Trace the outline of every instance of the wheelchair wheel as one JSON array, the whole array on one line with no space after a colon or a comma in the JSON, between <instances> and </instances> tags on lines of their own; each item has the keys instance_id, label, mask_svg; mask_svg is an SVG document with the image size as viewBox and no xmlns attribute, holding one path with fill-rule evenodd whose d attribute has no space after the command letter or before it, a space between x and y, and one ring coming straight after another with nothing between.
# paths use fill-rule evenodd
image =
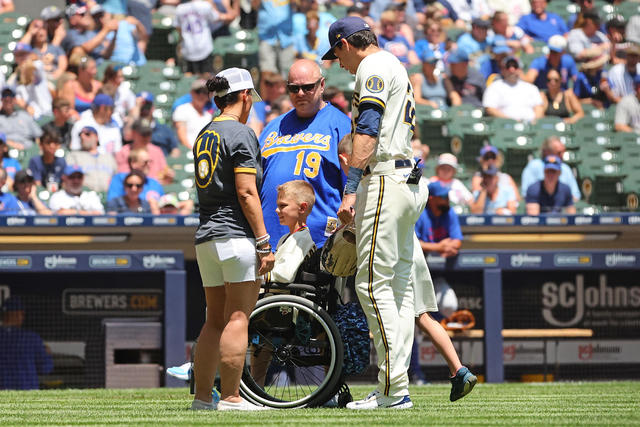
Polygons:
<instances>
[{"instance_id":1,"label":"wheelchair wheel","mask_svg":"<svg viewBox=\"0 0 640 427\"><path fill-rule=\"evenodd\" d=\"M259 301L250 316L247 356L239 391L243 397L258 404L276 408L294 408L320 406L335 395L342 384L343 346L338 329L326 311L312 302L299 296L284 295L268 297Z\"/></svg>"}]
</instances>

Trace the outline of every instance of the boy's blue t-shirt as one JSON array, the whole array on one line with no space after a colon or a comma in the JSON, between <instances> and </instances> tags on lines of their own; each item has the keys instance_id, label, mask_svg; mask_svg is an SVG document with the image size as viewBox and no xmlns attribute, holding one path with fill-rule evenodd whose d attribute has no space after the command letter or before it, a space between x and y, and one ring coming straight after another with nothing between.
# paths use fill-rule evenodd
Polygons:
<instances>
[{"instance_id":1,"label":"boy's blue t-shirt","mask_svg":"<svg viewBox=\"0 0 640 427\"><path fill-rule=\"evenodd\" d=\"M450 208L447 213L437 216L434 215L430 208L427 207L421 214L415 226L415 231L419 240L431 243L437 243L447 238L463 240L463 236L461 230L458 217L454 210Z\"/></svg>"}]
</instances>

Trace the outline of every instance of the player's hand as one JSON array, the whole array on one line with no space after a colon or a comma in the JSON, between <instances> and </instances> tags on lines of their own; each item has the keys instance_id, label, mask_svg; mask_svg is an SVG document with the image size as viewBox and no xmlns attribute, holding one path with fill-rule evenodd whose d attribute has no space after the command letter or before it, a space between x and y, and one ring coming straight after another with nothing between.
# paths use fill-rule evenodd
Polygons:
<instances>
[{"instance_id":1,"label":"player's hand","mask_svg":"<svg viewBox=\"0 0 640 427\"><path fill-rule=\"evenodd\" d=\"M275 257L274 253L271 252L270 254L262 256L259 257L260 262L259 275L263 275L271 271L274 267L275 261Z\"/></svg>"},{"instance_id":2,"label":"player's hand","mask_svg":"<svg viewBox=\"0 0 640 427\"><path fill-rule=\"evenodd\" d=\"M348 224L353 220L355 213L354 207L356 202L356 193L344 195L342 201L340 208L338 210L337 214L342 224Z\"/></svg>"}]
</instances>

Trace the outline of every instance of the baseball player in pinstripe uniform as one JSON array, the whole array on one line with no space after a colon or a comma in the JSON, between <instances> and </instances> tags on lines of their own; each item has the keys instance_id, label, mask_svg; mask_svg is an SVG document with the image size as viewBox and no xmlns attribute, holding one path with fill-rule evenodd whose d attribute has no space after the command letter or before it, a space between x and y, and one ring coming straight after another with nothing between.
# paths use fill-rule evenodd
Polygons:
<instances>
[{"instance_id":1,"label":"baseball player in pinstripe uniform","mask_svg":"<svg viewBox=\"0 0 640 427\"><path fill-rule=\"evenodd\" d=\"M356 290L374 338L379 370L377 388L364 399L349 403L347 407L353 409L372 409L383 408L404 409L413 407L408 390L408 372L414 327L414 297L410 279L414 246L414 225L426 203L427 195L426 184L415 175L411 138L413 134L415 113L413 91L405 69L396 57L378 47L376 37L364 20L356 17L346 17L335 22L329 29L330 49L322 59L339 59L341 67L356 75L355 89L352 106L353 151L342 203L338 211L338 218L345 224L355 219L357 233L358 271L356 277Z\"/></svg>"}]
</instances>

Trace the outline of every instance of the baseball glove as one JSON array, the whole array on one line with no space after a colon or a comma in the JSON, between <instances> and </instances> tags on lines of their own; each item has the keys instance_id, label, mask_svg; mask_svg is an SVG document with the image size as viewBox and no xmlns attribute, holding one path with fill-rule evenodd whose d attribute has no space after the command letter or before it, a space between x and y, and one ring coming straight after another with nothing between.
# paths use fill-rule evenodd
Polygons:
<instances>
[{"instance_id":1,"label":"baseball glove","mask_svg":"<svg viewBox=\"0 0 640 427\"><path fill-rule=\"evenodd\" d=\"M441 325L447 330L460 331L470 329L475 326L475 318L472 312L468 310L458 310L449 317L441 320Z\"/></svg>"},{"instance_id":2,"label":"baseball glove","mask_svg":"<svg viewBox=\"0 0 640 427\"><path fill-rule=\"evenodd\" d=\"M338 277L346 277L351 276L356 273L357 255L356 251L355 226L353 222L339 227L326 241L322 249L321 260L322 265L325 270L332 275Z\"/></svg>"}]
</instances>

